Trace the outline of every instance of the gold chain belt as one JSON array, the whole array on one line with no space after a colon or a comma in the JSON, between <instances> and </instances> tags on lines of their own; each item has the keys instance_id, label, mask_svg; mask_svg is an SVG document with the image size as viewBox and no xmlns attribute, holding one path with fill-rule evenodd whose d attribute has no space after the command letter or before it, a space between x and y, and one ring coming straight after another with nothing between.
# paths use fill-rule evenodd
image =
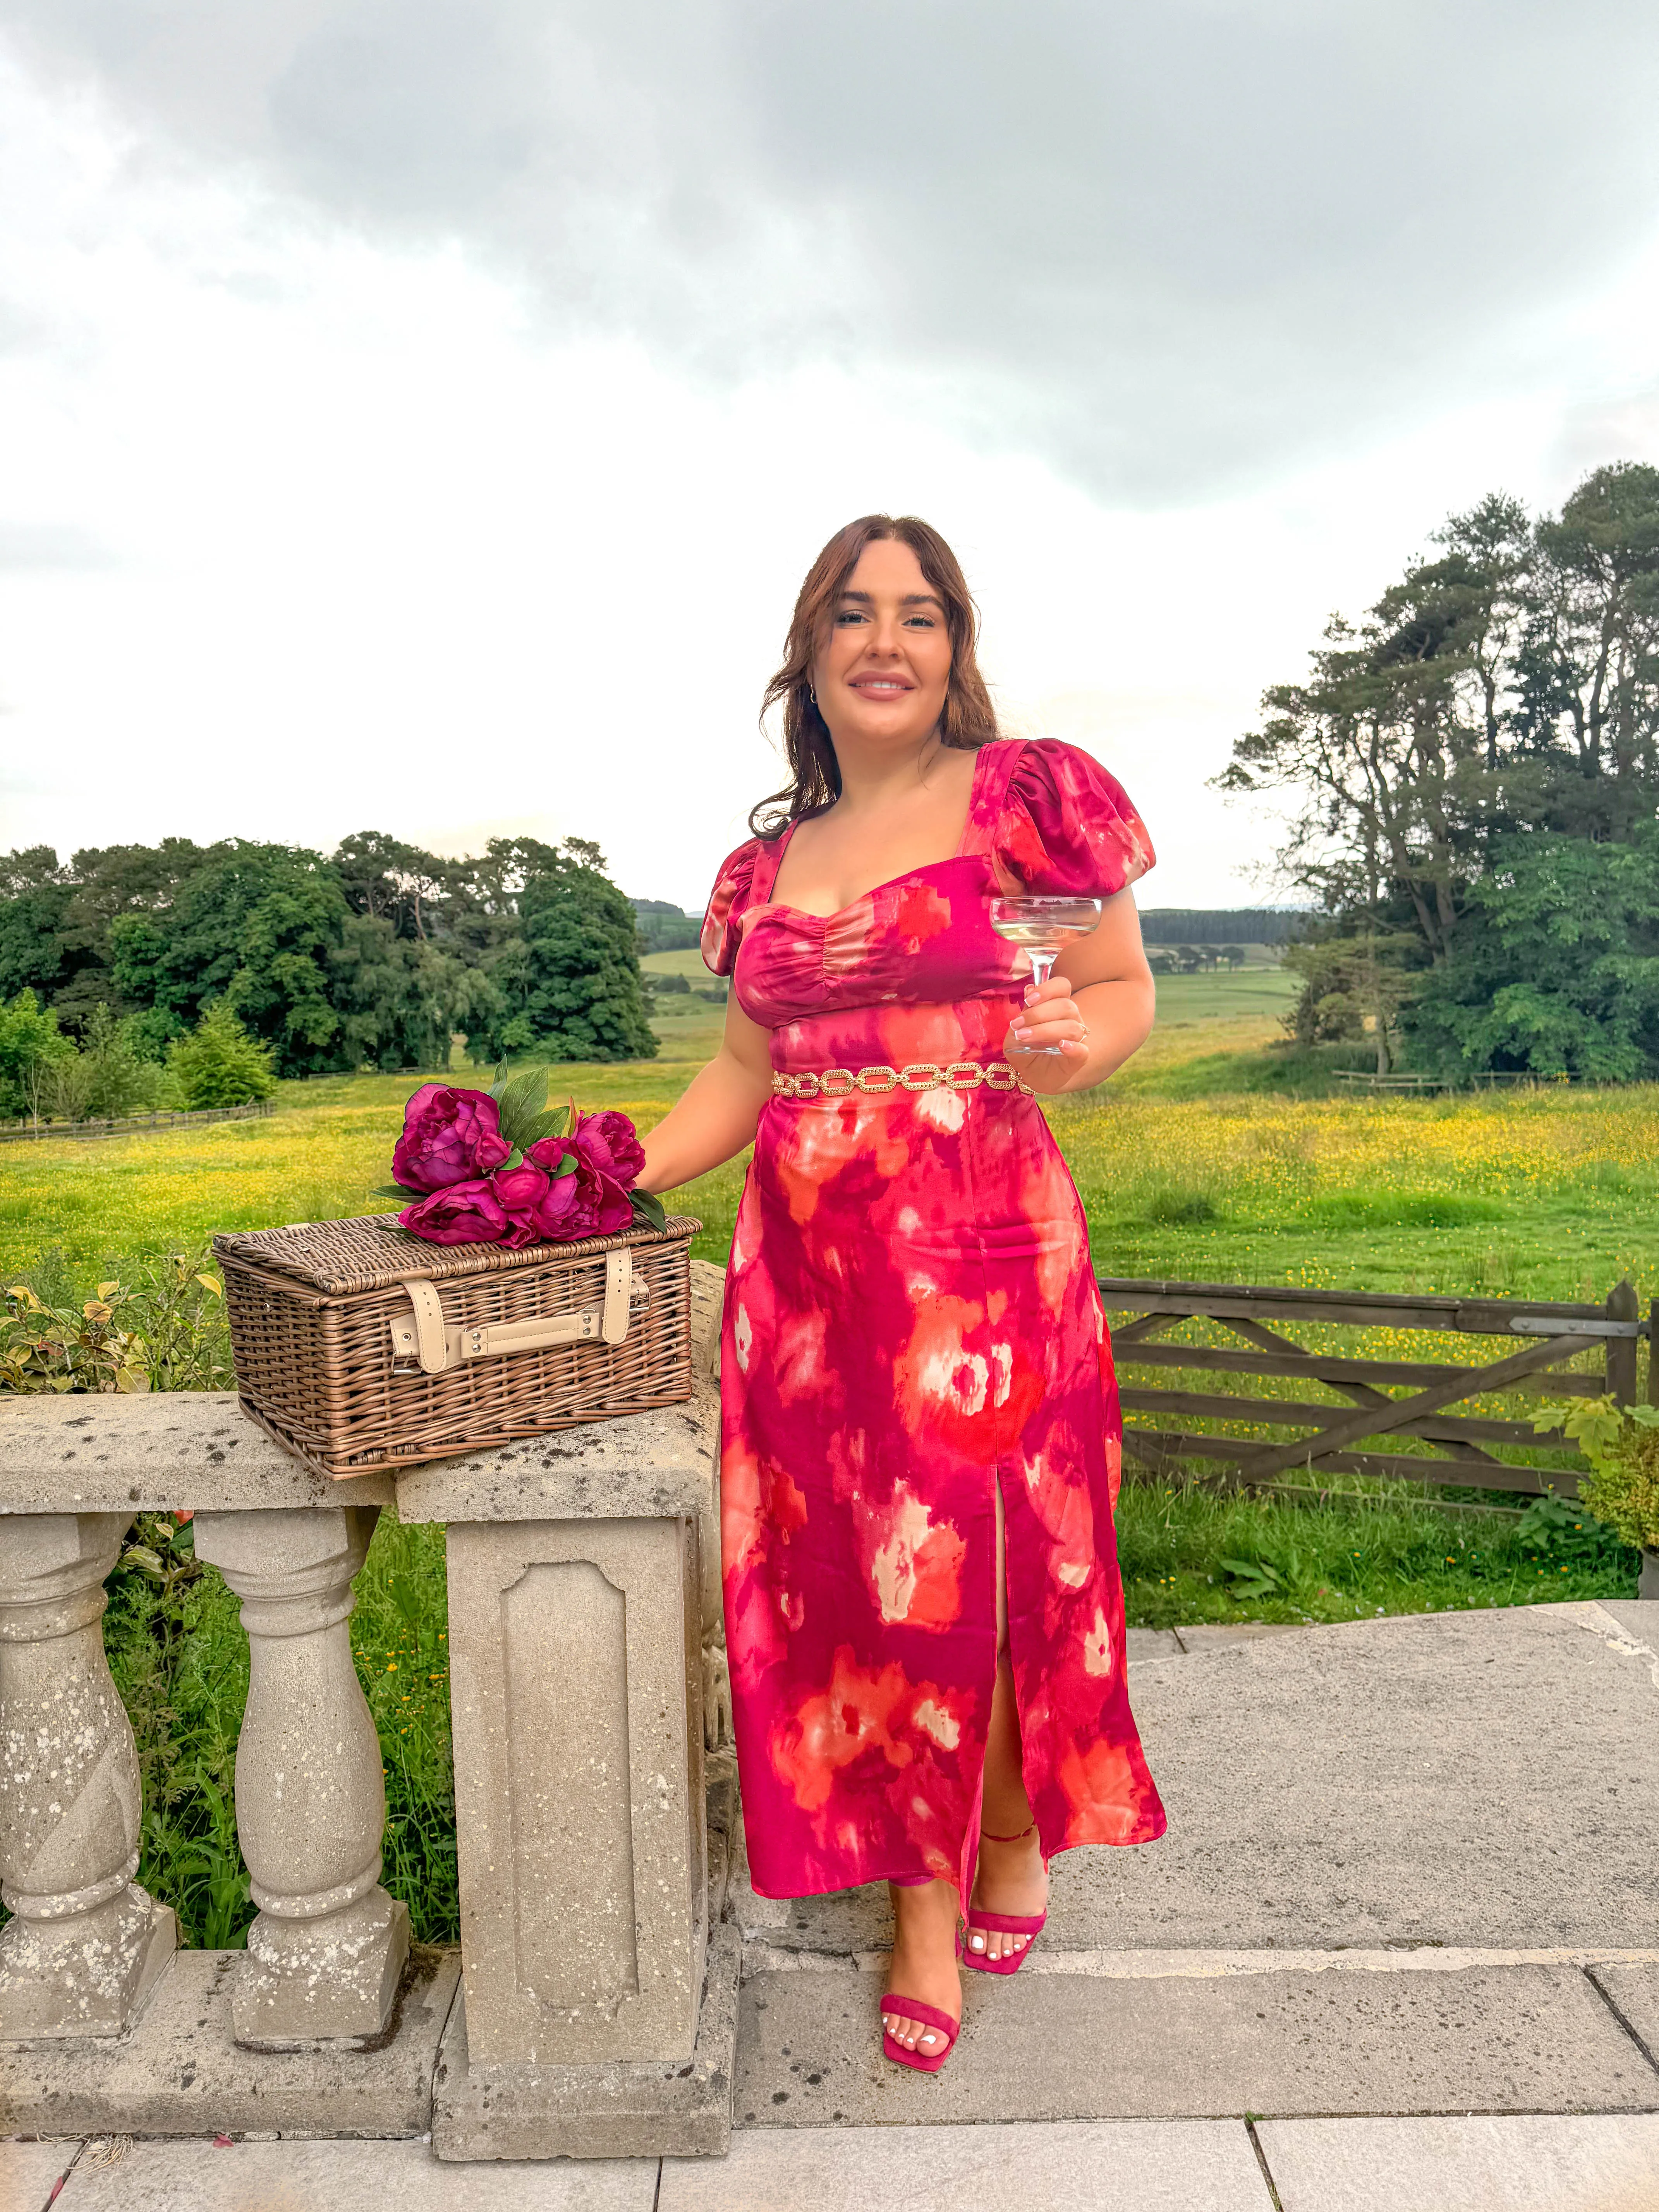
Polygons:
<instances>
[{"instance_id":1,"label":"gold chain belt","mask_svg":"<svg viewBox=\"0 0 1659 2212\"><path fill-rule=\"evenodd\" d=\"M775 1073L772 1079L772 1093L781 1098L844 1097L858 1092L881 1097L899 1089L915 1093L942 1087L969 1092L983 1086L994 1091L1036 1094L1007 1062L1000 1060L985 1064L963 1060L943 1066L936 1063L913 1063L901 1069L882 1064L854 1071L842 1066L797 1073Z\"/></svg>"}]
</instances>

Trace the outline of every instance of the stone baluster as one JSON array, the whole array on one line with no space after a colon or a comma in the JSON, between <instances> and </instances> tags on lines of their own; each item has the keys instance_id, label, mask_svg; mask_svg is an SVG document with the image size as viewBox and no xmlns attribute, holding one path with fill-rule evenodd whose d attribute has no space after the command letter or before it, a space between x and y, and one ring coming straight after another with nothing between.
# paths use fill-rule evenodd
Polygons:
<instances>
[{"instance_id":1,"label":"stone baluster","mask_svg":"<svg viewBox=\"0 0 1659 2212\"><path fill-rule=\"evenodd\" d=\"M115 1565L129 1513L66 1511L0 1517L0 1895L15 1917L0 1934L0 2040L118 2035L131 2027L176 1944L175 1915L136 1885L142 1799L133 1733L109 1672L103 1645L104 1580Z\"/></svg>"},{"instance_id":2,"label":"stone baluster","mask_svg":"<svg viewBox=\"0 0 1659 2212\"><path fill-rule=\"evenodd\" d=\"M409 1945L408 1911L380 1887L386 1798L379 1742L352 1660L348 1622L356 1601L351 1581L362 1565L379 1506L198 1513L196 1551L219 1567L242 1602L240 1618L250 1640L250 1691L236 1758L236 1806L240 1841L258 1910L232 1997L233 2028L240 2043L280 2044L378 2034L392 2010Z\"/></svg>"}]
</instances>

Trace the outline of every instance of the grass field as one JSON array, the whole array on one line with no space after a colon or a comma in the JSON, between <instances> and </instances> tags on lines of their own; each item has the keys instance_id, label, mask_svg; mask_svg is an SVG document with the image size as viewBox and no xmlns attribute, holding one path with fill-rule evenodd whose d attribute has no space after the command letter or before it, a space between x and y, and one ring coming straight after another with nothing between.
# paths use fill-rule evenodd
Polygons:
<instances>
[{"instance_id":1,"label":"grass field","mask_svg":"<svg viewBox=\"0 0 1659 2212\"><path fill-rule=\"evenodd\" d=\"M1231 1088L1228 1069L1253 1067L1278 1034L1291 980L1270 969L1160 980L1158 1025L1148 1046L1112 1084L1048 1110L1086 1206L1098 1268L1107 1274L1599 1298L1626 1273L1645 1298L1659 1282L1659 1087L1474 1094L1437 1099L1288 1097ZM198 1246L213 1231L376 1211L410 1076L358 1075L283 1085L272 1118L104 1140L0 1146L0 1267L15 1273L53 1246L88 1279L124 1255ZM692 997L662 1000L655 1061L558 1069L555 1086L590 1106L618 1105L647 1127L665 1112L717 1042L722 1009ZM744 1170L738 1160L675 1194L672 1203L704 1220L698 1254L723 1262ZM695 953L669 953L647 963L701 975Z\"/></svg>"}]
</instances>

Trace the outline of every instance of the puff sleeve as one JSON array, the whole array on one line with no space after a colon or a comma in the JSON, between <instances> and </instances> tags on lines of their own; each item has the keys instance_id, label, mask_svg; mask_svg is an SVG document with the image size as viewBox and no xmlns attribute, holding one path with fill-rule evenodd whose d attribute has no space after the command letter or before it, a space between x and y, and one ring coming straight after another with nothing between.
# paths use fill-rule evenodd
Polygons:
<instances>
[{"instance_id":1,"label":"puff sleeve","mask_svg":"<svg viewBox=\"0 0 1659 2212\"><path fill-rule=\"evenodd\" d=\"M760 841L753 838L730 854L720 866L704 916L699 945L705 965L717 975L730 975L741 939L740 921L752 895L755 872L760 852Z\"/></svg>"},{"instance_id":2,"label":"puff sleeve","mask_svg":"<svg viewBox=\"0 0 1659 2212\"><path fill-rule=\"evenodd\" d=\"M1148 833L1120 783L1090 755L1062 741L1045 739L1027 742L1009 780L1004 811L993 838L993 857L998 879L1031 896L1112 896L1147 872L1156 859Z\"/></svg>"}]
</instances>

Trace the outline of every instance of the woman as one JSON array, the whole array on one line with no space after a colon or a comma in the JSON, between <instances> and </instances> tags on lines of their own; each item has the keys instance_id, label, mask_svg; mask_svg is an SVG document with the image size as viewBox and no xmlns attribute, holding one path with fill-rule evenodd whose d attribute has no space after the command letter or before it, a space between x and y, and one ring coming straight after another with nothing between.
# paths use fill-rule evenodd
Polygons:
<instances>
[{"instance_id":1,"label":"woman","mask_svg":"<svg viewBox=\"0 0 1659 2212\"><path fill-rule=\"evenodd\" d=\"M646 1141L645 1187L665 1191L755 1145L727 1272L721 1352L723 1579L738 1759L751 1880L761 1894L799 1897L886 1878L896 1923L882 2047L898 2063L937 2071L959 2027L958 1921L967 1899L966 1965L1012 1973L1044 1918L1048 1859L1073 1844L1146 1842L1165 1825L1126 1698L1122 1601L1112 1530L1121 1425L1081 1207L1036 1098L1088 1089L1145 1041L1154 1005L1129 884L1152 863L1146 833L1118 785L1086 755L1059 743L1000 741L975 655L975 610L951 549L923 522L868 516L832 538L805 580L766 708L781 702L792 780L777 815L723 864L703 927L707 964L733 980L722 1048ZM989 899L1019 891L1102 897L1104 917L1039 991L1020 953L990 928Z\"/></svg>"}]
</instances>

